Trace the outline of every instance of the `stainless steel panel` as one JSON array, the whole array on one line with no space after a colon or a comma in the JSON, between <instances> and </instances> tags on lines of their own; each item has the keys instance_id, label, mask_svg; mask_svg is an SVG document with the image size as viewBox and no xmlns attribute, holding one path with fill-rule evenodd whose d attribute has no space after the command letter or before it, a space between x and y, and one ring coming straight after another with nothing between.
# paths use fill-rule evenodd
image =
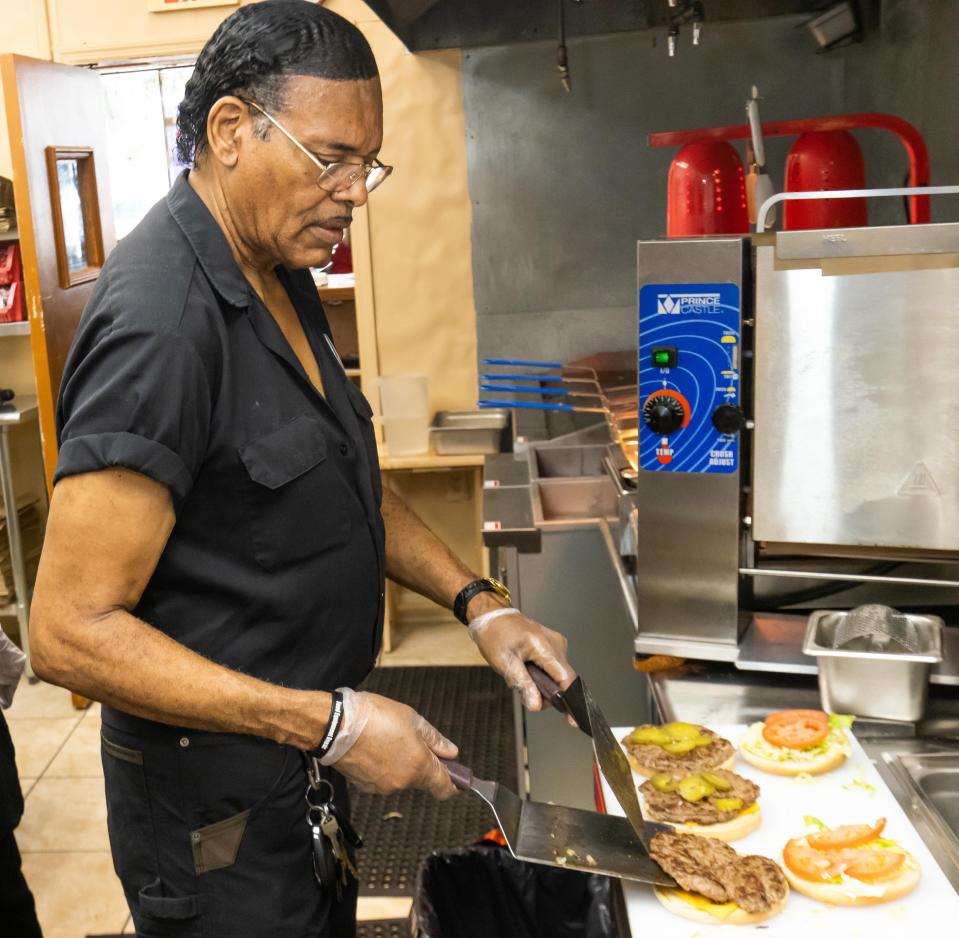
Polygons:
<instances>
[{"instance_id":1,"label":"stainless steel panel","mask_svg":"<svg viewBox=\"0 0 959 938\"><path fill-rule=\"evenodd\" d=\"M882 226L840 230L807 230L778 232L775 237L776 253L780 259L816 259L840 257L871 257L918 254L939 254L959 252L959 225L950 223L915 226Z\"/></svg>"},{"instance_id":2,"label":"stainless steel panel","mask_svg":"<svg viewBox=\"0 0 959 938\"><path fill-rule=\"evenodd\" d=\"M772 246L757 247L753 538L781 542L959 550L959 384L955 377L959 351L959 318L956 314L959 268L932 269L824 276L819 268L777 270Z\"/></svg>"},{"instance_id":3,"label":"stainless steel panel","mask_svg":"<svg viewBox=\"0 0 959 938\"><path fill-rule=\"evenodd\" d=\"M540 554L517 554L518 573L509 580L511 589L518 583L524 613L563 633L569 641L568 655L612 726L641 723L649 719L648 679L633 669L633 628L620 596L618 580L603 543L603 537L596 526L581 526L566 530L544 530ZM552 711L524 714L530 780L529 794L534 799L588 809L594 809L592 775L593 750L590 739L570 726L559 713Z\"/></svg>"},{"instance_id":4,"label":"stainless steel panel","mask_svg":"<svg viewBox=\"0 0 959 938\"><path fill-rule=\"evenodd\" d=\"M430 428L431 439L435 452L440 455L467 454L492 454L502 452L508 443L508 433L510 421L510 411L506 409L472 411L438 411Z\"/></svg>"},{"instance_id":5,"label":"stainless steel panel","mask_svg":"<svg viewBox=\"0 0 959 938\"><path fill-rule=\"evenodd\" d=\"M533 503L533 517L537 526L593 523L602 518L616 521L618 505L616 491L612 483L606 476L596 478L576 478L539 480L532 483Z\"/></svg>"},{"instance_id":6,"label":"stainless steel panel","mask_svg":"<svg viewBox=\"0 0 959 938\"><path fill-rule=\"evenodd\" d=\"M740 534L740 473L714 474L639 471L637 478L638 529L637 544L638 650L654 652L670 648L695 647L697 656L717 660L735 659L738 630L738 598ZM742 286L743 239L737 237L640 242L638 246L639 283L731 282Z\"/></svg>"},{"instance_id":7,"label":"stainless steel panel","mask_svg":"<svg viewBox=\"0 0 959 938\"><path fill-rule=\"evenodd\" d=\"M538 479L575 477L602 476L604 472L603 460L607 452L607 446L600 445L590 446L569 446L542 448L532 448L529 453L531 468L531 476Z\"/></svg>"}]
</instances>

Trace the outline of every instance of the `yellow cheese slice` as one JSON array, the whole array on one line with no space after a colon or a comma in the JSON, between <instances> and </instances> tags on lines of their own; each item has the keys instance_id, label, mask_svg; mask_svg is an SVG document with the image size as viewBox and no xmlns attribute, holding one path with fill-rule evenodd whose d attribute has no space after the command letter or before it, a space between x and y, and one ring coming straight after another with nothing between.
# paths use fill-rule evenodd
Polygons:
<instances>
[{"instance_id":1,"label":"yellow cheese slice","mask_svg":"<svg viewBox=\"0 0 959 938\"><path fill-rule=\"evenodd\" d=\"M700 911L704 911L721 922L734 913L738 907L736 902L716 903L703 896L678 889L673 892L678 898Z\"/></svg>"}]
</instances>

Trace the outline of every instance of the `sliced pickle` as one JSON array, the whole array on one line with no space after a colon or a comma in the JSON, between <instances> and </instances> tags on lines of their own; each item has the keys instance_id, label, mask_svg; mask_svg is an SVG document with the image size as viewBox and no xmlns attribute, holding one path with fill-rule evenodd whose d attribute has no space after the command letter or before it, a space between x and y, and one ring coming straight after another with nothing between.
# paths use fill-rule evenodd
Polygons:
<instances>
[{"instance_id":1,"label":"sliced pickle","mask_svg":"<svg viewBox=\"0 0 959 938\"><path fill-rule=\"evenodd\" d=\"M695 740L669 740L661 745L664 751L671 754L676 755L684 754L689 752L696 748L696 744Z\"/></svg>"},{"instance_id":2,"label":"sliced pickle","mask_svg":"<svg viewBox=\"0 0 959 938\"><path fill-rule=\"evenodd\" d=\"M692 724L681 722L673 722L662 725L661 729L670 739L677 740L684 740L696 738L700 735L700 728Z\"/></svg>"},{"instance_id":3,"label":"sliced pickle","mask_svg":"<svg viewBox=\"0 0 959 938\"><path fill-rule=\"evenodd\" d=\"M716 808L722 811L730 811L739 810L743 807L744 803L742 799L733 797L713 799L712 803Z\"/></svg>"},{"instance_id":4,"label":"sliced pickle","mask_svg":"<svg viewBox=\"0 0 959 938\"><path fill-rule=\"evenodd\" d=\"M732 788L732 784L723 776L715 772L707 771L700 772L701 777L711 785L718 791L723 792L728 791Z\"/></svg>"},{"instance_id":5,"label":"sliced pickle","mask_svg":"<svg viewBox=\"0 0 959 938\"><path fill-rule=\"evenodd\" d=\"M712 736L704 734L700 734L692 740L694 748L704 747L712 744L716 740Z\"/></svg>"},{"instance_id":6,"label":"sliced pickle","mask_svg":"<svg viewBox=\"0 0 959 938\"><path fill-rule=\"evenodd\" d=\"M692 775L683 778L679 784L678 789L679 793L683 799L689 802L697 802L714 794L716 790L704 779L698 775Z\"/></svg>"},{"instance_id":7,"label":"sliced pickle","mask_svg":"<svg viewBox=\"0 0 959 938\"><path fill-rule=\"evenodd\" d=\"M647 744L653 744L662 746L670 741L670 738L661 728L653 726L642 726L635 729L631 732L627 738L628 742L636 745Z\"/></svg>"},{"instance_id":8,"label":"sliced pickle","mask_svg":"<svg viewBox=\"0 0 959 938\"><path fill-rule=\"evenodd\" d=\"M667 773L658 773L652 777L651 781L654 788L658 791L665 793L675 792L679 786L679 782L671 775Z\"/></svg>"}]
</instances>

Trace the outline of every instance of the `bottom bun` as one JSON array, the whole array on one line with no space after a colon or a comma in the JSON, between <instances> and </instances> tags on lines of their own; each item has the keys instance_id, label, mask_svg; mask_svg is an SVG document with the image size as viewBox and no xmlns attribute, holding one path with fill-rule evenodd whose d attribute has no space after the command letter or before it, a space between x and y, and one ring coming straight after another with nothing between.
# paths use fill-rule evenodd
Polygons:
<instances>
[{"instance_id":1,"label":"bottom bun","mask_svg":"<svg viewBox=\"0 0 959 938\"><path fill-rule=\"evenodd\" d=\"M682 890L654 886L654 893L662 905L670 912L701 924L722 925L747 925L760 923L773 917L783 910L789 896L788 888L781 902L766 912L760 913L750 913L736 905L729 914L714 914L682 897ZM710 902L704 897L697 896L697 900L715 907L718 912L735 903L722 904Z\"/></svg>"},{"instance_id":2,"label":"bottom bun","mask_svg":"<svg viewBox=\"0 0 959 938\"><path fill-rule=\"evenodd\" d=\"M846 753L838 748L827 752L815 759L803 761L773 761L748 750L744 747L740 747L739 753L746 762L768 773L786 776L794 776L806 773L813 775L820 774L833 770L844 763L846 759Z\"/></svg>"},{"instance_id":3,"label":"bottom bun","mask_svg":"<svg viewBox=\"0 0 959 938\"><path fill-rule=\"evenodd\" d=\"M844 883L811 882L796 875L783 862L780 864L789 883L797 892L823 903L838 906L855 906L874 905L897 900L909 893L917 886L921 875L919 865L911 854L906 854L907 858L903 866L891 877L870 883L860 883L854 880ZM882 889L882 894L869 894L874 890Z\"/></svg>"},{"instance_id":4,"label":"bottom bun","mask_svg":"<svg viewBox=\"0 0 959 938\"><path fill-rule=\"evenodd\" d=\"M669 825L679 832L715 838L725 842L734 842L747 836L759 827L762 819L761 812L757 806L757 810L743 813L729 820L710 824L703 824L692 822L683 822L661 821L646 807L644 801L643 806L644 815L648 820Z\"/></svg>"},{"instance_id":5,"label":"bottom bun","mask_svg":"<svg viewBox=\"0 0 959 938\"><path fill-rule=\"evenodd\" d=\"M632 755L627 752L627 759L632 769L639 774L644 776L649 777L662 773L664 769L651 769L640 765ZM700 771L708 771L717 768L732 770L735 762L735 751L728 759L717 766L705 766L700 769L689 769L690 774Z\"/></svg>"}]
</instances>

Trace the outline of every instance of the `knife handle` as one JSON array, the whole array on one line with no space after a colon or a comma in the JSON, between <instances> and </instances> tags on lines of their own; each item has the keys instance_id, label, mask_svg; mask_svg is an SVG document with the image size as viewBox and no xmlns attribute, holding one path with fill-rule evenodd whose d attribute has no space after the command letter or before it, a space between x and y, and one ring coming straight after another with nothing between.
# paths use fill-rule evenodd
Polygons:
<instances>
[{"instance_id":1,"label":"knife handle","mask_svg":"<svg viewBox=\"0 0 959 938\"><path fill-rule=\"evenodd\" d=\"M531 678L546 702L557 709L565 713L567 709L561 695L563 689L550 677L547 672L532 662L526 662L525 666Z\"/></svg>"},{"instance_id":2,"label":"knife handle","mask_svg":"<svg viewBox=\"0 0 959 938\"><path fill-rule=\"evenodd\" d=\"M467 791L471 789L473 778L473 774L472 770L464 765L453 760L440 759L441 764L446 768L455 787L460 790Z\"/></svg>"}]
</instances>

